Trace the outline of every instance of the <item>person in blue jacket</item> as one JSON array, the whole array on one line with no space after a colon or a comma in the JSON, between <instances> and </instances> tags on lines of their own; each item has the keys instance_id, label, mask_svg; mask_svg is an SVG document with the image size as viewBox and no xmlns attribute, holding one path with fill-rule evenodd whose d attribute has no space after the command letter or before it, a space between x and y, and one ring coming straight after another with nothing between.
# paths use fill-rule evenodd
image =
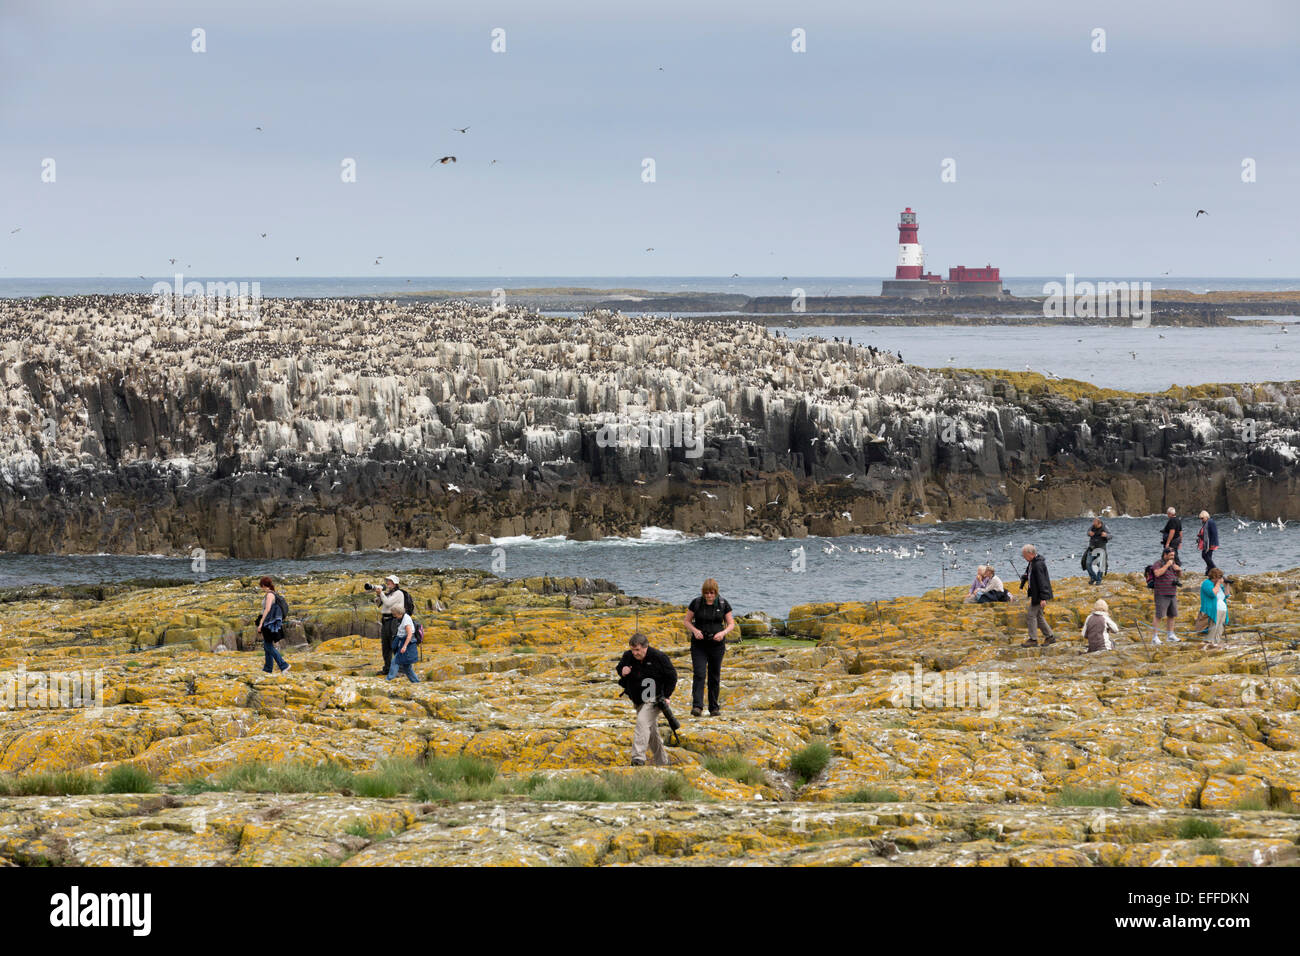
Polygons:
<instances>
[{"instance_id":1,"label":"person in blue jacket","mask_svg":"<svg viewBox=\"0 0 1300 956\"><path fill-rule=\"evenodd\" d=\"M1216 567L1213 558L1213 553L1219 546L1217 527L1209 513L1203 510L1199 515L1202 524L1197 536L1197 545L1206 566L1206 574Z\"/></svg>"}]
</instances>

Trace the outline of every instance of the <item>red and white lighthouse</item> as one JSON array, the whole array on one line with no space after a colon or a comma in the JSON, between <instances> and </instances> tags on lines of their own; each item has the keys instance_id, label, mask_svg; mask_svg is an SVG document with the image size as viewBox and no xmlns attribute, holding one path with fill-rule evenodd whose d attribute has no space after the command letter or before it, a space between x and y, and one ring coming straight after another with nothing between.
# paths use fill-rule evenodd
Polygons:
<instances>
[{"instance_id":1,"label":"red and white lighthouse","mask_svg":"<svg viewBox=\"0 0 1300 956\"><path fill-rule=\"evenodd\" d=\"M896 280L916 280L922 277L924 264L922 248L918 240L918 226L915 212L909 206L900 214L899 231L899 255L895 276Z\"/></svg>"},{"instance_id":2,"label":"red and white lighthouse","mask_svg":"<svg viewBox=\"0 0 1300 956\"><path fill-rule=\"evenodd\" d=\"M950 269L946 280L940 274L925 273L923 251L918 239L917 214L908 206L900 215L899 228L899 256L894 279L882 279L882 297L896 297L916 299L934 298L999 297L1005 295L1000 278L1000 270L990 265L985 268L971 269L960 266Z\"/></svg>"}]
</instances>

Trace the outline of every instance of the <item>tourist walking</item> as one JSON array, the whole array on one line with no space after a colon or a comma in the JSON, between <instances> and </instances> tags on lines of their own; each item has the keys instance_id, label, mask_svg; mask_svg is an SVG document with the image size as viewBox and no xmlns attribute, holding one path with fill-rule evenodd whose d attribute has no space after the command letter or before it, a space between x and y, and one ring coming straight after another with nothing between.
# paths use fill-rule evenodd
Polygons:
<instances>
[{"instance_id":1,"label":"tourist walking","mask_svg":"<svg viewBox=\"0 0 1300 956\"><path fill-rule=\"evenodd\" d=\"M1182 569L1178 563L1176 550L1172 547L1166 547L1159 563L1148 566L1149 580L1154 591L1155 611L1153 630L1153 643L1160 644L1161 620L1167 624L1167 638L1171 643L1181 640L1174 634L1177 614L1177 588Z\"/></svg>"},{"instance_id":2,"label":"tourist walking","mask_svg":"<svg viewBox=\"0 0 1300 956\"><path fill-rule=\"evenodd\" d=\"M263 670L266 674L273 673L273 664L279 665L281 673L289 671L290 666L274 645L284 637L284 626L287 604L282 596L276 593L273 581L269 576L264 576L259 579L259 585L264 591L263 608L257 624L257 631L263 642L265 659Z\"/></svg>"},{"instance_id":3,"label":"tourist walking","mask_svg":"<svg viewBox=\"0 0 1300 956\"><path fill-rule=\"evenodd\" d=\"M1202 511L1199 516L1202 523L1197 535L1197 546L1205 563L1207 576L1216 566L1213 557L1213 553L1219 546L1217 525L1207 511Z\"/></svg>"},{"instance_id":4,"label":"tourist walking","mask_svg":"<svg viewBox=\"0 0 1300 956\"><path fill-rule=\"evenodd\" d=\"M710 578L703 583L700 595L691 601L683 621L691 638L690 644L693 674L692 685L692 716L701 716L704 700L704 691L707 680L709 716L720 716L720 672L725 650L726 636L736 627L732 609L728 602L719 597L717 580Z\"/></svg>"},{"instance_id":5,"label":"tourist walking","mask_svg":"<svg viewBox=\"0 0 1300 956\"><path fill-rule=\"evenodd\" d=\"M1209 624L1206 640L1209 644L1219 645L1224 643L1228 611L1227 604L1227 586L1223 572L1220 568L1215 567L1209 570L1207 578L1203 581L1200 589L1201 603L1201 613L1208 618Z\"/></svg>"},{"instance_id":6,"label":"tourist walking","mask_svg":"<svg viewBox=\"0 0 1300 956\"><path fill-rule=\"evenodd\" d=\"M1171 548L1174 552L1177 563L1181 564L1179 553L1182 539L1182 525L1181 520L1177 518L1175 508L1169 507L1167 511L1167 521L1161 532L1163 548Z\"/></svg>"},{"instance_id":7,"label":"tourist walking","mask_svg":"<svg viewBox=\"0 0 1300 956\"><path fill-rule=\"evenodd\" d=\"M1081 561L1081 566L1088 573L1090 585L1100 585L1108 566L1107 544L1111 536L1103 521L1098 517L1093 520L1088 532L1089 543Z\"/></svg>"},{"instance_id":8,"label":"tourist walking","mask_svg":"<svg viewBox=\"0 0 1300 956\"><path fill-rule=\"evenodd\" d=\"M1025 573L1021 575L1020 581L1022 589L1028 584L1029 602L1026 615L1028 639L1023 646L1029 647L1038 646L1037 633L1040 628L1046 636L1042 646L1054 644L1056 639L1046 619L1044 605L1053 598L1050 578L1045 559L1039 555L1033 545L1025 545L1021 553L1027 563Z\"/></svg>"},{"instance_id":9,"label":"tourist walking","mask_svg":"<svg viewBox=\"0 0 1300 956\"><path fill-rule=\"evenodd\" d=\"M387 680L394 680L400 671L413 683L420 683L413 670L413 664L417 662L419 653L416 641L416 628L411 616L404 611L396 630L396 634L392 640L390 669L387 674Z\"/></svg>"},{"instance_id":10,"label":"tourist walking","mask_svg":"<svg viewBox=\"0 0 1300 956\"><path fill-rule=\"evenodd\" d=\"M622 656L616 668L616 678L626 696L633 702L637 713L632 745L631 766L643 766L646 762L646 754L649 749L652 763L657 766L667 766L667 755L658 731L659 701L669 698L676 686L677 674L671 660L661 651L649 646L648 638L644 634L636 633L629 638L629 648Z\"/></svg>"},{"instance_id":11,"label":"tourist walking","mask_svg":"<svg viewBox=\"0 0 1300 956\"><path fill-rule=\"evenodd\" d=\"M1108 603L1104 600L1098 600L1094 605L1092 612L1085 621L1081 633L1087 644L1087 652L1091 653L1106 650L1112 650L1114 646L1109 632L1119 633L1118 625L1108 616Z\"/></svg>"}]
</instances>

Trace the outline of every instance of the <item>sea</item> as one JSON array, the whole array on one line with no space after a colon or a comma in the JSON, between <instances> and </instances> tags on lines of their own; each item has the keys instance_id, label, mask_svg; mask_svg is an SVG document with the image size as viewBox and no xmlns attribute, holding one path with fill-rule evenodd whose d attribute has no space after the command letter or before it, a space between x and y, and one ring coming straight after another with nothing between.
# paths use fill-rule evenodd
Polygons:
<instances>
[{"instance_id":1,"label":"sea","mask_svg":"<svg viewBox=\"0 0 1300 956\"><path fill-rule=\"evenodd\" d=\"M301 560L254 561L212 558L196 573L189 558L107 555L49 556L0 553L0 588L104 582L143 577L188 579L343 570L374 577L413 568L480 568L514 578L545 575L605 578L629 593L685 605L710 576L739 613L759 611L783 618L794 605L816 601L871 601L943 587L964 595L979 563L991 563L1012 587L1020 571L1020 546L1031 542L1046 556L1053 576L1079 576L1088 519L920 524L899 536L853 536L765 541L646 528L639 537L589 541L514 538L438 551L400 550L323 555ZM786 329L790 337L839 337L901 353L905 361L919 366L1029 370L1139 393L1208 382L1255 382L1300 380L1300 317L1269 316L1270 325L1220 328L1091 328L1079 326L876 327L865 326ZM409 291L571 287L781 295L797 284L818 295L878 295L881 277L473 277L394 276L361 278L261 277L262 297L387 297ZM1230 575L1300 567L1300 525L1243 519L1217 515L1222 544L1217 561ZM1115 537L1109 552L1112 573L1137 572L1157 557L1163 516L1104 516ZM0 279L0 297L148 292L159 278ZM1154 287L1193 291L1300 291L1300 279L1161 277L1144 279ZM1004 279L1013 295L1041 295L1051 276ZM1190 573L1204 568L1191 543L1198 523L1192 516L1182 562ZM1134 281L1134 277L1079 276L1075 281ZM1202 504L1188 501L1180 509L1194 516Z\"/></svg>"},{"instance_id":2,"label":"sea","mask_svg":"<svg viewBox=\"0 0 1300 956\"><path fill-rule=\"evenodd\" d=\"M785 296L795 287L804 288L808 295L855 296L879 296L883 277L787 276L724 277L720 276L380 276L355 277L209 276L185 274L184 281L258 281L262 297L317 298L387 297L431 290L474 290L546 288L637 289L662 293L726 293L751 296ZM0 278L0 298L123 293L150 294L156 281L174 282L174 274L143 277L106 277ZM1165 276L1155 277L1075 275L1075 281L1150 282L1152 289L1175 289L1198 293L1210 291L1241 291L1264 292L1300 291L1300 278L1184 277ZM1064 282L1064 276L1003 277L1004 288L1015 296L1043 296L1046 282Z\"/></svg>"},{"instance_id":3,"label":"sea","mask_svg":"<svg viewBox=\"0 0 1300 956\"><path fill-rule=\"evenodd\" d=\"M765 540L708 535L694 536L670 529L646 528L639 537L580 542L557 538L507 538L476 546L455 546L439 551L406 550L329 554L298 560L248 560L208 558L199 572L190 558L106 555L49 556L0 553L0 589L53 584L99 583L147 576L197 581L231 576L282 576L344 570L376 583L388 574L419 568L482 569L505 577L572 576L609 579L629 594L685 605L711 576L739 614L758 611L785 618L793 605L821 601L868 601L946 588L954 601L966 593L978 564L989 563L1013 590L1023 568L1020 547L1031 543L1045 556L1053 578L1084 576L1080 566L1090 519L1061 520L967 521L917 525L903 535ZM1250 521L1223 514L1216 517L1221 543L1215 559L1228 576L1300 567L1300 524ZM1160 556L1160 533L1165 516L1103 518L1113 536L1108 552L1111 574L1138 572ZM1197 585L1205 566L1193 547L1198 519L1186 518L1182 565Z\"/></svg>"}]
</instances>

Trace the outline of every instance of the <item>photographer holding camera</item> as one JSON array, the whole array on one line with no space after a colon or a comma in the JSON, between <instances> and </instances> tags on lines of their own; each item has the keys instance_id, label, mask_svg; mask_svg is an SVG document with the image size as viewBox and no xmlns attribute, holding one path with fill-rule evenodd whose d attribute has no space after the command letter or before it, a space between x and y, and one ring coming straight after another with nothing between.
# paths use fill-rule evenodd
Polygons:
<instances>
[{"instance_id":1,"label":"photographer holding camera","mask_svg":"<svg viewBox=\"0 0 1300 956\"><path fill-rule=\"evenodd\" d=\"M668 760L658 731L657 722L661 706L665 707L677 683L676 669L665 653L649 646L648 639L644 634L634 633L629 640L629 649L625 651L617 666L617 679L624 692L638 709L633 739L631 766L645 766L647 746L650 751L653 765L666 767Z\"/></svg>"},{"instance_id":2,"label":"photographer holding camera","mask_svg":"<svg viewBox=\"0 0 1300 956\"><path fill-rule=\"evenodd\" d=\"M382 586L367 583L363 586L369 591L374 591L374 598L381 610L381 640L383 659L383 669L378 672L378 676L388 677L392 667L392 642L397 633L398 626L405 614L405 594L398 586L400 582L396 575L389 575Z\"/></svg>"}]
</instances>

